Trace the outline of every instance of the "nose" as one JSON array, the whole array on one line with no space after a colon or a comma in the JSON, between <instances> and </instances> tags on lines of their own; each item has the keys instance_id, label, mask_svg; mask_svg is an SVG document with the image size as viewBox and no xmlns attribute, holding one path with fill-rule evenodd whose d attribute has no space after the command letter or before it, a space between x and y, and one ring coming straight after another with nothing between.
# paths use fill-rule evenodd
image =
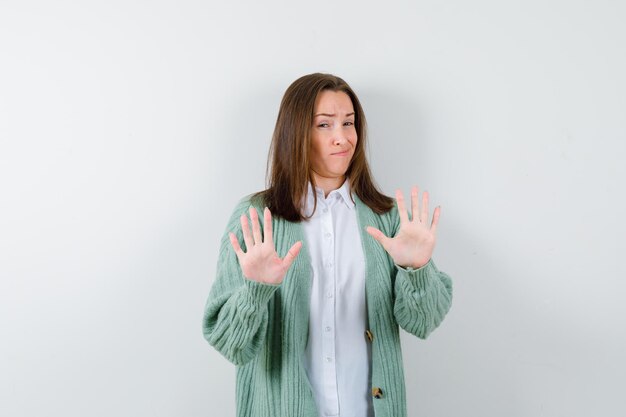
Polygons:
<instances>
[{"instance_id":1,"label":"nose","mask_svg":"<svg viewBox=\"0 0 626 417\"><path fill-rule=\"evenodd\" d=\"M336 145L340 145L344 144L348 141L347 134L347 133L342 131L338 131L334 136L333 144L334 143Z\"/></svg>"}]
</instances>

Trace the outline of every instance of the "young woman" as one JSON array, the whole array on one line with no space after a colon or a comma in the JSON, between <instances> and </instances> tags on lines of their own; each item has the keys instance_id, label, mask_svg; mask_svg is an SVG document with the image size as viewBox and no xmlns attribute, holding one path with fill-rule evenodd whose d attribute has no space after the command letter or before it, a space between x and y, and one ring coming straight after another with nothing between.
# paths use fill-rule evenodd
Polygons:
<instances>
[{"instance_id":1,"label":"young woman","mask_svg":"<svg viewBox=\"0 0 626 417\"><path fill-rule=\"evenodd\" d=\"M423 192L420 204L417 186L411 190L409 215L402 191L397 190L395 203L375 187L366 158L366 121L359 99L345 81L333 75L315 73L299 78L284 92L271 145L268 189L243 199L235 208L222 239L216 277L205 307L203 326L204 338L237 367L237 415L241 417L374 417L406 417L406 404L399 327L424 339L440 324L451 306L452 286L449 276L438 270L432 259L440 208L436 208L429 223L428 192Z\"/></svg>"}]
</instances>

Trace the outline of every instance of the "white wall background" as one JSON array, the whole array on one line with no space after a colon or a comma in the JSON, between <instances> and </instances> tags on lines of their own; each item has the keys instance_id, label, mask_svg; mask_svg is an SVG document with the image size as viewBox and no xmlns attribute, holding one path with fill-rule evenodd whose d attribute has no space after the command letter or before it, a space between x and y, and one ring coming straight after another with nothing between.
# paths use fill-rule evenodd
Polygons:
<instances>
[{"instance_id":1,"label":"white wall background","mask_svg":"<svg viewBox=\"0 0 626 417\"><path fill-rule=\"evenodd\" d=\"M447 320L427 341L403 336L410 416L624 416L626 412L626 327L624 242L626 127L626 5L619 1L524 0L520 1L293 2L159 1L0 1L0 416L158 416L234 416L234 367L213 350L201 336L201 314L214 274L218 243L231 209L241 196L263 188L267 150L282 93L295 78L314 71L333 72L345 78L362 98L370 126L370 158L376 178L386 193L416 183L430 191L434 202L443 205L436 262L455 279L455 301Z\"/></svg>"}]
</instances>

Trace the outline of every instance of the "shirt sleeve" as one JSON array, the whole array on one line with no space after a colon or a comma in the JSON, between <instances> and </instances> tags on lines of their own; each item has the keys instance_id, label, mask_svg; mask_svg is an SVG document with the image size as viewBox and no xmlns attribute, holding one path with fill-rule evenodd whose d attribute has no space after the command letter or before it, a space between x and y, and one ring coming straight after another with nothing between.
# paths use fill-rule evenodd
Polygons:
<instances>
[{"instance_id":1,"label":"shirt sleeve","mask_svg":"<svg viewBox=\"0 0 626 417\"><path fill-rule=\"evenodd\" d=\"M265 340L268 321L268 305L273 295L280 285L266 284L247 279L243 275L236 255L231 245L228 234L232 231L236 236L245 252L245 245L240 223L240 215L245 214L250 204L245 198L238 204L231 217L221 241L215 282L212 287L204 309L203 324L203 334L206 340L227 359L236 365L242 365L251 360L258 354Z\"/></svg>"}]
</instances>

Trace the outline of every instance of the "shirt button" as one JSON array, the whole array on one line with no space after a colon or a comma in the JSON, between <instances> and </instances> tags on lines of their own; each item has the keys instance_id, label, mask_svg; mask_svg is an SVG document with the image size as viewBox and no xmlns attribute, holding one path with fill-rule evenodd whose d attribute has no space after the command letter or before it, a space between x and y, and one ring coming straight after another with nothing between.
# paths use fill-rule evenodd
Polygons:
<instances>
[{"instance_id":1,"label":"shirt button","mask_svg":"<svg viewBox=\"0 0 626 417\"><path fill-rule=\"evenodd\" d=\"M366 330L365 333L366 339L370 342L374 341L373 340L373 334L370 330Z\"/></svg>"},{"instance_id":2,"label":"shirt button","mask_svg":"<svg viewBox=\"0 0 626 417\"><path fill-rule=\"evenodd\" d=\"M332 292L328 292L327 295L328 298L332 298L333 296Z\"/></svg>"},{"instance_id":3,"label":"shirt button","mask_svg":"<svg viewBox=\"0 0 626 417\"><path fill-rule=\"evenodd\" d=\"M331 237L332 236L331 233L326 233L325 236L327 239Z\"/></svg>"},{"instance_id":4,"label":"shirt button","mask_svg":"<svg viewBox=\"0 0 626 417\"><path fill-rule=\"evenodd\" d=\"M378 387L374 387L373 389L372 387L372 395L373 397L378 399L382 398L383 394L382 389Z\"/></svg>"},{"instance_id":5,"label":"shirt button","mask_svg":"<svg viewBox=\"0 0 626 417\"><path fill-rule=\"evenodd\" d=\"M327 208L323 208L322 211L323 213L327 213L328 211L328 209Z\"/></svg>"},{"instance_id":6,"label":"shirt button","mask_svg":"<svg viewBox=\"0 0 626 417\"><path fill-rule=\"evenodd\" d=\"M329 364L332 360L332 358L330 357L326 357L326 362L329 362Z\"/></svg>"},{"instance_id":7,"label":"shirt button","mask_svg":"<svg viewBox=\"0 0 626 417\"><path fill-rule=\"evenodd\" d=\"M328 262L326 265L327 268L332 268L333 265L332 262Z\"/></svg>"},{"instance_id":8,"label":"shirt button","mask_svg":"<svg viewBox=\"0 0 626 417\"><path fill-rule=\"evenodd\" d=\"M325 329L326 332L330 332L331 328L330 326L326 326Z\"/></svg>"}]
</instances>

